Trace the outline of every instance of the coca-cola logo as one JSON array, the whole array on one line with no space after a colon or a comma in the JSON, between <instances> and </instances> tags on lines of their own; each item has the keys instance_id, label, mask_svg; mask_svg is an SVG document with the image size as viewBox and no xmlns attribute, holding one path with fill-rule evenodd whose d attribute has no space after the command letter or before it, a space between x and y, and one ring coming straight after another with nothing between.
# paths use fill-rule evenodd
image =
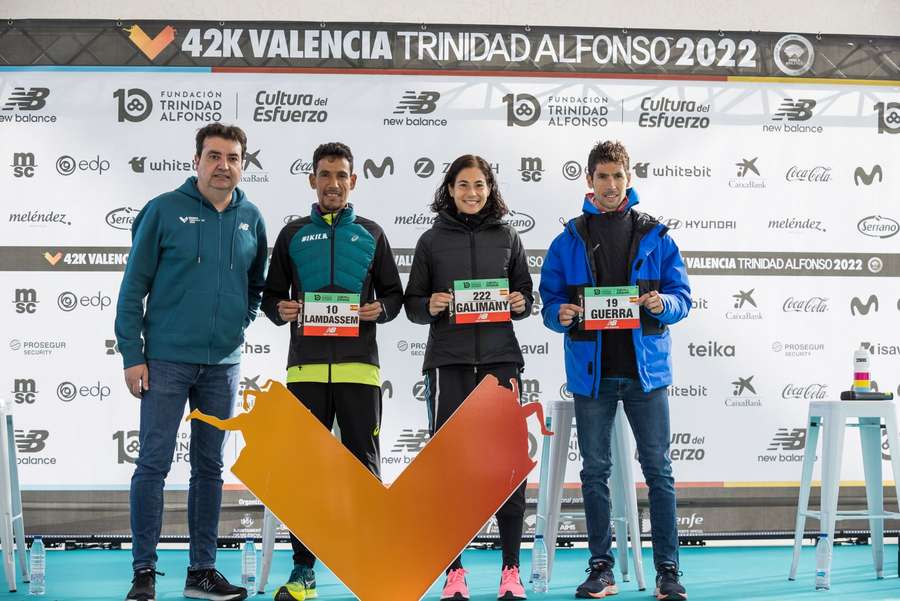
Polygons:
<instances>
[{"instance_id":1,"label":"coca-cola logo","mask_svg":"<svg viewBox=\"0 0 900 601\"><path fill-rule=\"evenodd\" d=\"M303 159L297 158L292 164L290 168L290 175L307 175L311 174L313 170L313 166L311 161L307 161Z\"/></svg>"},{"instance_id":2,"label":"coca-cola logo","mask_svg":"<svg viewBox=\"0 0 900 601\"><path fill-rule=\"evenodd\" d=\"M121 207L108 212L105 218L106 224L115 229L124 230L130 230L135 217L139 214L140 209L129 207Z\"/></svg>"},{"instance_id":3,"label":"coca-cola logo","mask_svg":"<svg viewBox=\"0 0 900 601\"><path fill-rule=\"evenodd\" d=\"M782 398L787 399L821 400L828 396L828 391L827 384L820 384L816 383L805 385L797 385L790 383L785 386L782 392Z\"/></svg>"},{"instance_id":4,"label":"coca-cola logo","mask_svg":"<svg viewBox=\"0 0 900 601\"><path fill-rule=\"evenodd\" d=\"M864 235L871 237L882 238L888 238L897 234L900 224L893 219L878 215L874 215L863 218L859 221L857 227L859 232Z\"/></svg>"},{"instance_id":5,"label":"coca-cola logo","mask_svg":"<svg viewBox=\"0 0 900 601\"><path fill-rule=\"evenodd\" d=\"M786 180L790 182L799 182L824 183L831 181L831 174L832 168L820 165L809 168L802 168L795 165L788 170L785 176Z\"/></svg>"},{"instance_id":6,"label":"coca-cola logo","mask_svg":"<svg viewBox=\"0 0 900 601\"><path fill-rule=\"evenodd\" d=\"M534 218L522 212L516 211L510 211L506 220L506 222L520 234L526 233L534 228L535 224Z\"/></svg>"},{"instance_id":7,"label":"coca-cola logo","mask_svg":"<svg viewBox=\"0 0 900 601\"><path fill-rule=\"evenodd\" d=\"M783 312L793 312L816 313L828 312L828 298L824 297L814 296L807 299L795 298L791 296L786 299L783 304Z\"/></svg>"}]
</instances>

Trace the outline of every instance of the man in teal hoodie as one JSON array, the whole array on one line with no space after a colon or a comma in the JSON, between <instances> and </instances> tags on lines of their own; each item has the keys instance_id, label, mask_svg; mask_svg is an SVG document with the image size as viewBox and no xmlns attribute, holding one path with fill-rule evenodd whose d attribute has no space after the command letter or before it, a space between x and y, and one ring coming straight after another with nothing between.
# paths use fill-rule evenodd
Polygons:
<instances>
[{"instance_id":1,"label":"man in teal hoodie","mask_svg":"<svg viewBox=\"0 0 900 601\"><path fill-rule=\"evenodd\" d=\"M195 176L187 179L177 190L160 195L146 204L132 225L132 247L118 297L115 331L124 362L126 384L130 393L141 400L139 452L130 492L134 579L126 601L154 601L157 553L162 520L164 480L171 466L177 433L187 399L191 408L225 419L231 417L237 390L243 332L256 316L265 282L267 242L262 215L237 186L240 181L247 137L239 127L213 123L199 130L196 137ZM247 589L231 585L215 568L217 532L221 500L224 432L194 420L191 425L190 461L191 471L188 496L189 564L184 597L229 601L246 599Z\"/></svg>"}]
</instances>

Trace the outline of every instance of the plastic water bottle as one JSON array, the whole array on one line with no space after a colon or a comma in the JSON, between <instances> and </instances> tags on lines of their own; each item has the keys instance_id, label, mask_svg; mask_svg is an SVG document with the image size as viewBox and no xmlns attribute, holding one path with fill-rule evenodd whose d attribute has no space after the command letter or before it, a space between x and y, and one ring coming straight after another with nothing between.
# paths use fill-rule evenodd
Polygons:
<instances>
[{"instance_id":1,"label":"plastic water bottle","mask_svg":"<svg viewBox=\"0 0 900 601\"><path fill-rule=\"evenodd\" d=\"M816 562L815 585L816 590L829 589L830 585L828 574L832 553L832 546L826 533L821 533L816 546L815 555Z\"/></svg>"},{"instance_id":2,"label":"plastic water bottle","mask_svg":"<svg viewBox=\"0 0 900 601\"><path fill-rule=\"evenodd\" d=\"M244 543L242 549L242 573L241 578L242 586L248 589L251 593L255 589L257 568L257 561L255 544L252 538L247 538Z\"/></svg>"},{"instance_id":3,"label":"plastic water bottle","mask_svg":"<svg viewBox=\"0 0 900 601\"><path fill-rule=\"evenodd\" d=\"M546 544L542 534L536 534L534 540L534 547L532 555L532 574L531 576L532 588L535 593L544 593L548 591L548 558Z\"/></svg>"},{"instance_id":4,"label":"plastic water bottle","mask_svg":"<svg viewBox=\"0 0 900 601\"><path fill-rule=\"evenodd\" d=\"M45 571L46 551L41 536L36 536L33 540L30 552L30 572L29 595L45 595Z\"/></svg>"}]
</instances>

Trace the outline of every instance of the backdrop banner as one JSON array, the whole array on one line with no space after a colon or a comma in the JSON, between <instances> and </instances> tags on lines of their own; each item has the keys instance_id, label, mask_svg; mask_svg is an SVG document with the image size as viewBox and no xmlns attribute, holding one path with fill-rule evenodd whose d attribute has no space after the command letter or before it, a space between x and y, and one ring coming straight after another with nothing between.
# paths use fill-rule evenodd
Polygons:
<instances>
[{"instance_id":1,"label":"backdrop banner","mask_svg":"<svg viewBox=\"0 0 900 601\"><path fill-rule=\"evenodd\" d=\"M125 389L112 327L118 288L129 251L131 222L145 203L191 176L195 131L212 120L238 124L249 134L241 187L264 214L271 242L288 221L308 213L316 198L308 183L313 149L322 142L343 141L353 149L358 182L350 202L385 229L405 284L417 239L435 220L428 206L451 160L464 153L479 153L491 163L511 212L507 218L523 238L537 291L544 254L565 220L578 215L587 187L584 174L589 150L600 139L621 139L627 146L640 209L662 220L683 252L692 286L693 311L672 329L675 383L671 386L672 456L679 489L679 522L684 536L754 535L792 531L809 400L834 399L853 382L852 353L862 345L871 353L871 373L880 389L898 391L900 367L900 39L829 35L377 24L23 21L0 26L0 184L0 298L5 300L0 393L14 401L19 466L30 533L128 535L127 492L138 449L139 404ZM401 316L378 329L384 408L381 442L384 481L392 482L429 441L421 365L428 331ZM524 403L572 399L565 386L561 337L542 326L538 294L531 317L514 325L526 362L521 390ZM289 333L261 316L246 331L240 389L258 390L267 379L284 380ZM221 535L239 537L258 532L262 509L227 469ZM165 536L184 536L184 497L189 471L189 425L181 429L170 476ZM578 446L573 432L561 536L583 536ZM856 432L848 432L843 480L864 479ZM224 451L228 468L244 445L239 433L231 433ZM539 429L529 422L531 459L538 460ZM496 537L496 523L487 524L481 536Z\"/></svg>"}]
</instances>

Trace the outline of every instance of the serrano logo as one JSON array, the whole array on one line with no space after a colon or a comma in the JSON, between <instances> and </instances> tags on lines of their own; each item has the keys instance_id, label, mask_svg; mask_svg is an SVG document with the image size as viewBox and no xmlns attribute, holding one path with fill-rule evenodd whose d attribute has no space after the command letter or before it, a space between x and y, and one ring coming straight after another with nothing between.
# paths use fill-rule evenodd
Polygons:
<instances>
[{"instance_id":1,"label":"serrano logo","mask_svg":"<svg viewBox=\"0 0 900 601\"><path fill-rule=\"evenodd\" d=\"M895 236L900 228L900 224L893 219L878 215L873 215L864 218L859 221L857 227L859 232L865 236L884 239Z\"/></svg>"},{"instance_id":2,"label":"serrano logo","mask_svg":"<svg viewBox=\"0 0 900 601\"><path fill-rule=\"evenodd\" d=\"M135 24L123 30L129 32L129 39L149 60L153 60L168 46L175 40L175 36L176 30L170 25L165 26L154 38L150 38L141 27Z\"/></svg>"}]
</instances>

